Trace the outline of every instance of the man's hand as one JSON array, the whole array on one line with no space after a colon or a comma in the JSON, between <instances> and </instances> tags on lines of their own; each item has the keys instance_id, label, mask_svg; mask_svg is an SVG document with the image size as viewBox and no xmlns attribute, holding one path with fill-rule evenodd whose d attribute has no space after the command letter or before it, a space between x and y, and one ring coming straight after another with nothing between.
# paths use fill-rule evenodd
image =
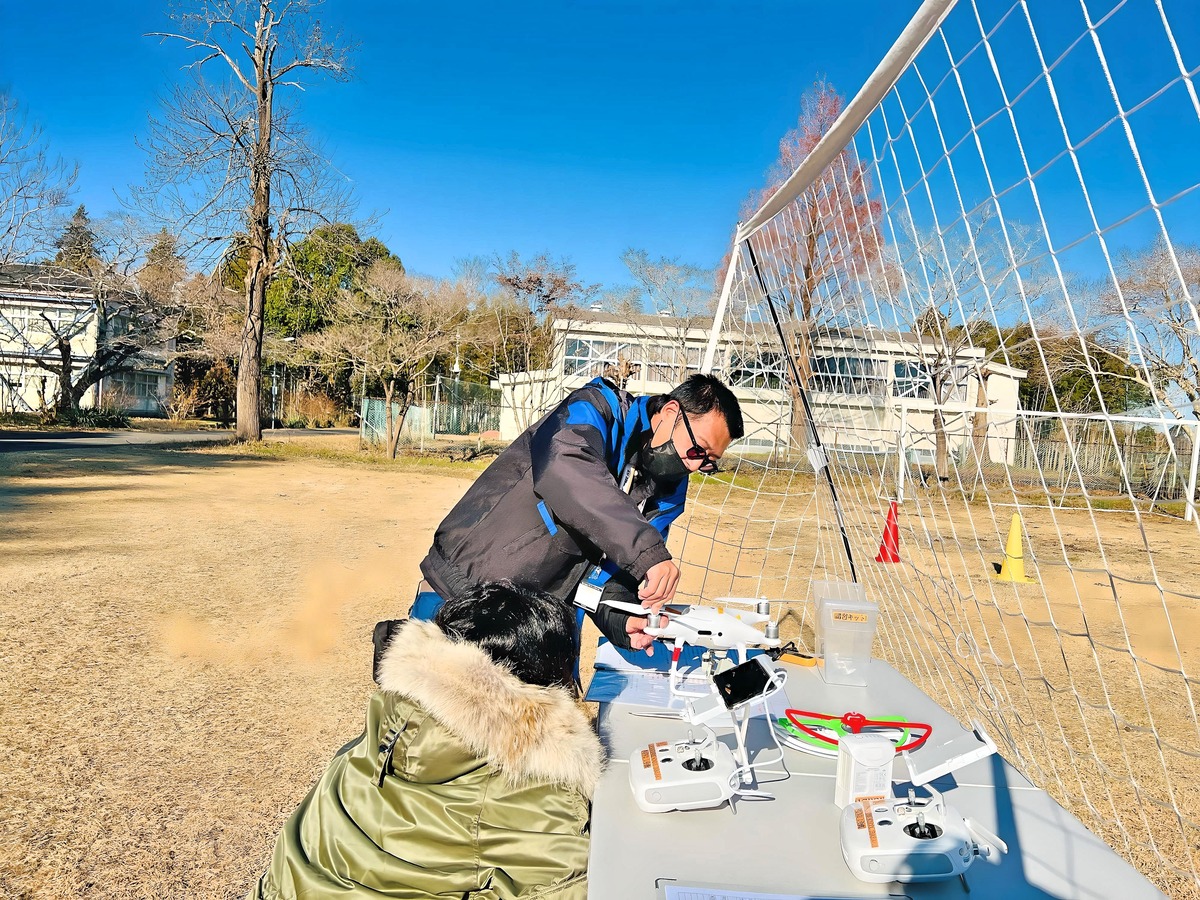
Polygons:
<instances>
[{"instance_id":1,"label":"man's hand","mask_svg":"<svg viewBox=\"0 0 1200 900\"><path fill-rule=\"evenodd\" d=\"M654 638L644 633L648 623L648 619L644 617L637 617L631 616L626 621L626 632L629 636L632 649L637 650L644 650L649 657L653 655Z\"/></svg>"},{"instance_id":2,"label":"man's hand","mask_svg":"<svg viewBox=\"0 0 1200 900\"><path fill-rule=\"evenodd\" d=\"M673 561L668 559L653 566L647 571L645 578L638 592L638 596L643 605L656 611L665 603L671 600L675 592L680 575L679 569Z\"/></svg>"}]
</instances>

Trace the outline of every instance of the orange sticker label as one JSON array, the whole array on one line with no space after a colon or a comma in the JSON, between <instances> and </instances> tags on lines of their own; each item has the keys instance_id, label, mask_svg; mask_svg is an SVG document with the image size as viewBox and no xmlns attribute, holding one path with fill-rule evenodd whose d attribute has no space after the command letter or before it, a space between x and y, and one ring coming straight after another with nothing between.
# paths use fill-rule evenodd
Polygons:
<instances>
[{"instance_id":1,"label":"orange sticker label","mask_svg":"<svg viewBox=\"0 0 1200 900\"><path fill-rule=\"evenodd\" d=\"M655 745L650 745L643 753L643 757L644 765L647 755L649 758L649 766L653 771L654 780L659 781L662 777L657 750Z\"/></svg>"},{"instance_id":2,"label":"orange sticker label","mask_svg":"<svg viewBox=\"0 0 1200 900\"><path fill-rule=\"evenodd\" d=\"M874 801L863 801L859 807L863 814L870 842L870 846L874 849L878 848L879 846L874 817L870 807Z\"/></svg>"},{"instance_id":3,"label":"orange sticker label","mask_svg":"<svg viewBox=\"0 0 1200 900\"><path fill-rule=\"evenodd\" d=\"M856 613L841 611L834 611L832 614L833 621L838 621L860 623L867 623L869 619L868 615L864 613Z\"/></svg>"}]
</instances>

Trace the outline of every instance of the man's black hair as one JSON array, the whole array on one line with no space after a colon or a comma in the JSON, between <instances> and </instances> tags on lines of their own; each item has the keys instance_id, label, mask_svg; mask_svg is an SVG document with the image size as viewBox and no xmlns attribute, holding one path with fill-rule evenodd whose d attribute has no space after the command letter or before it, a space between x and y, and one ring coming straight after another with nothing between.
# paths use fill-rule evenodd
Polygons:
<instances>
[{"instance_id":1,"label":"man's black hair","mask_svg":"<svg viewBox=\"0 0 1200 900\"><path fill-rule=\"evenodd\" d=\"M744 426L739 402L733 392L717 378L710 375L694 374L664 397L655 399L660 401L656 404L652 403L648 410L653 416L667 401L676 400L687 414L693 416L701 416L716 409L720 411L729 431L731 440L736 440L744 436Z\"/></svg>"},{"instance_id":2,"label":"man's black hair","mask_svg":"<svg viewBox=\"0 0 1200 900\"><path fill-rule=\"evenodd\" d=\"M480 585L464 596L447 599L433 619L434 623L452 639L473 643L481 647L493 661L505 666L523 682L541 686L575 687L576 639L576 613L572 605L548 593L499 581Z\"/></svg>"}]
</instances>

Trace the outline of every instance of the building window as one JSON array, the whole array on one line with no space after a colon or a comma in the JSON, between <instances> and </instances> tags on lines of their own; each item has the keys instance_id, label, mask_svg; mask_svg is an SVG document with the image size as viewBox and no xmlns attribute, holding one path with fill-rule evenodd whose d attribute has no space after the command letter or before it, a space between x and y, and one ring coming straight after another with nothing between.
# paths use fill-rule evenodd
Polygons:
<instances>
[{"instance_id":1,"label":"building window","mask_svg":"<svg viewBox=\"0 0 1200 900\"><path fill-rule=\"evenodd\" d=\"M932 395L932 383L927 368L923 363L901 361L894 364L895 378L893 389L893 396L917 399L930 399Z\"/></svg>"},{"instance_id":2,"label":"building window","mask_svg":"<svg viewBox=\"0 0 1200 900\"><path fill-rule=\"evenodd\" d=\"M579 375L590 378L602 375L607 366L616 366L621 358L629 358L631 348L629 344L595 339L569 339L565 345L564 375Z\"/></svg>"},{"instance_id":3,"label":"building window","mask_svg":"<svg viewBox=\"0 0 1200 900\"><path fill-rule=\"evenodd\" d=\"M132 406L142 409L150 409L154 408L160 396L164 396L163 383L163 376L154 373L134 372L127 372L111 376L108 380L110 388L129 401Z\"/></svg>"},{"instance_id":4,"label":"building window","mask_svg":"<svg viewBox=\"0 0 1200 900\"><path fill-rule=\"evenodd\" d=\"M693 345L685 346L677 345L652 344L641 348L644 361L644 381L680 384L693 374L699 373L704 351L703 347Z\"/></svg>"},{"instance_id":5,"label":"building window","mask_svg":"<svg viewBox=\"0 0 1200 900\"><path fill-rule=\"evenodd\" d=\"M928 364L909 361L899 361L894 364L895 376L893 396L917 399L935 399L933 382L935 373ZM940 402L965 402L967 398L967 382L970 371L969 367L959 365L948 371L945 376L946 380L951 381L953 386L947 391L944 386L942 392L945 398Z\"/></svg>"},{"instance_id":6,"label":"building window","mask_svg":"<svg viewBox=\"0 0 1200 900\"><path fill-rule=\"evenodd\" d=\"M730 386L751 389L766 389L779 390L784 386L785 380L786 363L783 353L774 351L754 352L735 351L731 355L729 378Z\"/></svg>"},{"instance_id":7,"label":"building window","mask_svg":"<svg viewBox=\"0 0 1200 900\"><path fill-rule=\"evenodd\" d=\"M835 393L849 395L886 397L886 378L882 361L867 358L836 356L822 356L813 359L810 389L815 392Z\"/></svg>"}]
</instances>

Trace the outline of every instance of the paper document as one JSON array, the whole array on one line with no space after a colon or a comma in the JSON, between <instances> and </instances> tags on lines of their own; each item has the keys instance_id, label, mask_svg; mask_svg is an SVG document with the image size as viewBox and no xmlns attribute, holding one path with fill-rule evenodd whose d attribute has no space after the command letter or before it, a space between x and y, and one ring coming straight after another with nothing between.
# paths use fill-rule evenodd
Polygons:
<instances>
[{"instance_id":1,"label":"paper document","mask_svg":"<svg viewBox=\"0 0 1200 900\"><path fill-rule=\"evenodd\" d=\"M605 639L601 639L597 647L594 667L598 670L666 675L669 671L671 655L670 649L660 644L656 644L653 656L648 656L642 651L629 651L621 650ZM680 680L697 680L703 682L707 680L702 670L700 660L701 648L689 648L687 653L682 656L678 668Z\"/></svg>"},{"instance_id":2,"label":"paper document","mask_svg":"<svg viewBox=\"0 0 1200 900\"><path fill-rule=\"evenodd\" d=\"M805 894L791 894L769 893L733 888L714 888L684 885L666 884L663 889L663 897L667 900L826 900L820 896Z\"/></svg>"},{"instance_id":3,"label":"paper document","mask_svg":"<svg viewBox=\"0 0 1200 900\"><path fill-rule=\"evenodd\" d=\"M597 668L593 674L585 700L592 702L610 703L615 702L633 706L682 710L684 706L684 699L670 696L668 677L662 673L624 672Z\"/></svg>"}]
</instances>

